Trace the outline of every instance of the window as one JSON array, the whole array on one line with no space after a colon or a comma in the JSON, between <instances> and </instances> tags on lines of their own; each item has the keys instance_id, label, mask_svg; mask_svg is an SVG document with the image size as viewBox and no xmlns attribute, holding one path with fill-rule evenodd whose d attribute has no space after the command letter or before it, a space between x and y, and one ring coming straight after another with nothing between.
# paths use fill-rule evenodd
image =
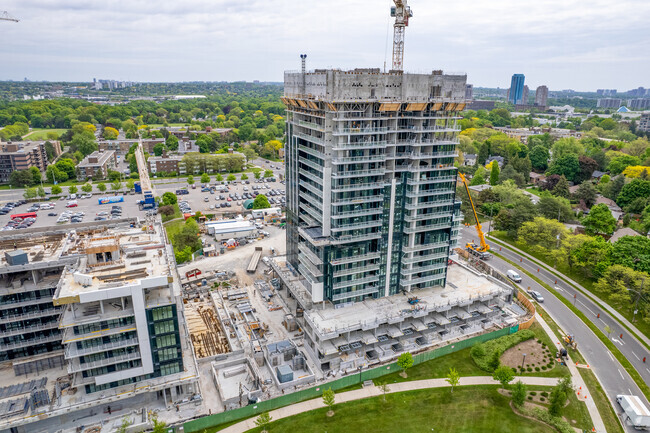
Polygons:
<instances>
[{"instance_id":1,"label":"window","mask_svg":"<svg viewBox=\"0 0 650 433\"><path fill-rule=\"evenodd\" d=\"M157 308L153 310L152 311L152 317L154 321L169 319L173 317L173 312L172 310L173 306L166 306L164 307Z\"/></svg>"},{"instance_id":2,"label":"window","mask_svg":"<svg viewBox=\"0 0 650 433\"><path fill-rule=\"evenodd\" d=\"M160 337L155 338L155 342L156 348L160 348L174 346L177 344L176 334L169 334L171 335L167 335Z\"/></svg>"},{"instance_id":3,"label":"window","mask_svg":"<svg viewBox=\"0 0 650 433\"><path fill-rule=\"evenodd\" d=\"M166 320L168 321L156 322L154 325L154 334L158 335L173 332L175 331L174 322L173 320Z\"/></svg>"}]
</instances>

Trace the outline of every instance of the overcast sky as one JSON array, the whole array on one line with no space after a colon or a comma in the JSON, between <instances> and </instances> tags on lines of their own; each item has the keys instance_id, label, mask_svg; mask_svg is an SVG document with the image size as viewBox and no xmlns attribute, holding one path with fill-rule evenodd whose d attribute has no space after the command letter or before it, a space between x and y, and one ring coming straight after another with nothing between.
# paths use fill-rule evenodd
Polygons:
<instances>
[{"instance_id":1,"label":"overcast sky","mask_svg":"<svg viewBox=\"0 0 650 433\"><path fill-rule=\"evenodd\" d=\"M142 81L231 81L240 80L283 81L283 70L300 69L299 53L307 53L308 68L383 67L385 59L390 66L392 23L389 14L390 0L66 0L4 0L0 7L20 19L19 23L0 21L0 79L90 81L94 78ZM468 82L477 86L508 87L512 73L523 73L531 90L544 83L552 89L594 90L599 87L626 90L640 86L650 87L650 24L650 0L592 0L588 2L576 0L410 0L414 15L406 31L405 70L413 72L429 72L433 69L468 73Z\"/></svg>"}]
</instances>

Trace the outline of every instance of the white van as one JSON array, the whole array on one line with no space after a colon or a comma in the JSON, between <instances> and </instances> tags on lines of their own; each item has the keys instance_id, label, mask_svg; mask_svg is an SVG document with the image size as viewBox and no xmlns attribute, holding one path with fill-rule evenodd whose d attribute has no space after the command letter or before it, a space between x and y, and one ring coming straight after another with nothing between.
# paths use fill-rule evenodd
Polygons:
<instances>
[{"instance_id":1,"label":"white van","mask_svg":"<svg viewBox=\"0 0 650 433\"><path fill-rule=\"evenodd\" d=\"M522 279L520 275L516 272L513 270L508 270L507 273L507 277L513 281L517 283L521 283Z\"/></svg>"}]
</instances>

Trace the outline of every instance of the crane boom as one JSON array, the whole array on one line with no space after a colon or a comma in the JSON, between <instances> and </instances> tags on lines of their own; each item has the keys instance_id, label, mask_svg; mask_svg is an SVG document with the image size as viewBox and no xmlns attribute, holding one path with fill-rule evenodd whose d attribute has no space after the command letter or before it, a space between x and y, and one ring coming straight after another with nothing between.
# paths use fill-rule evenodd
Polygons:
<instances>
[{"instance_id":1,"label":"crane boom","mask_svg":"<svg viewBox=\"0 0 650 433\"><path fill-rule=\"evenodd\" d=\"M480 242L480 246L477 247L476 245L469 243L465 246L469 251L473 251L478 254L481 258L486 259L489 257L487 254L490 248L485 239L475 206L472 199L467 181L463 173L458 173L458 175L463 182L468 195L470 204L476 221L476 228Z\"/></svg>"},{"instance_id":2,"label":"crane boom","mask_svg":"<svg viewBox=\"0 0 650 433\"><path fill-rule=\"evenodd\" d=\"M19 22L19 20L10 16L8 12L7 11L3 11L1 12L0 13L0 20L8 21Z\"/></svg>"},{"instance_id":3,"label":"crane boom","mask_svg":"<svg viewBox=\"0 0 650 433\"><path fill-rule=\"evenodd\" d=\"M395 17L392 60L392 70L402 71L403 69L404 46L405 28L408 24L409 18L413 16L410 8L407 4L407 0L394 0L395 6L391 8L391 16Z\"/></svg>"}]
</instances>

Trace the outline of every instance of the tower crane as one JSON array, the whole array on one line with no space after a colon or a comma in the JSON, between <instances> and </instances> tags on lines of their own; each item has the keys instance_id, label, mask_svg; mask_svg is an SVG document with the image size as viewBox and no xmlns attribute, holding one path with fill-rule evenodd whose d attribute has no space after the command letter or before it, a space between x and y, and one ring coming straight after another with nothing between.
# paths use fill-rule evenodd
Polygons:
<instances>
[{"instance_id":1,"label":"tower crane","mask_svg":"<svg viewBox=\"0 0 650 433\"><path fill-rule=\"evenodd\" d=\"M19 20L10 16L8 12L7 11L3 11L1 12L0 13L0 20L8 21L19 22Z\"/></svg>"},{"instance_id":2,"label":"tower crane","mask_svg":"<svg viewBox=\"0 0 650 433\"><path fill-rule=\"evenodd\" d=\"M487 260L492 256L489 254L490 246L486 243L484 234L471 196L469 187L466 179L463 173L458 173L458 175L462 181L464 185L468 195L470 204L476 221L476 228L480 242L480 246L473 243L466 243L466 249L469 253L478 257L483 260Z\"/></svg>"},{"instance_id":3,"label":"tower crane","mask_svg":"<svg viewBox=\"0 0 650 433\"><path fill-rule=\"evenodd\" d=\"M403 71L404 44L405 27L408 26L409 18L413 16L411 9L407 4L407 0L393 0L396 5L391 7L391 17L395 17L392 60L392 70Z\"/></svg>"}]
</instances>

